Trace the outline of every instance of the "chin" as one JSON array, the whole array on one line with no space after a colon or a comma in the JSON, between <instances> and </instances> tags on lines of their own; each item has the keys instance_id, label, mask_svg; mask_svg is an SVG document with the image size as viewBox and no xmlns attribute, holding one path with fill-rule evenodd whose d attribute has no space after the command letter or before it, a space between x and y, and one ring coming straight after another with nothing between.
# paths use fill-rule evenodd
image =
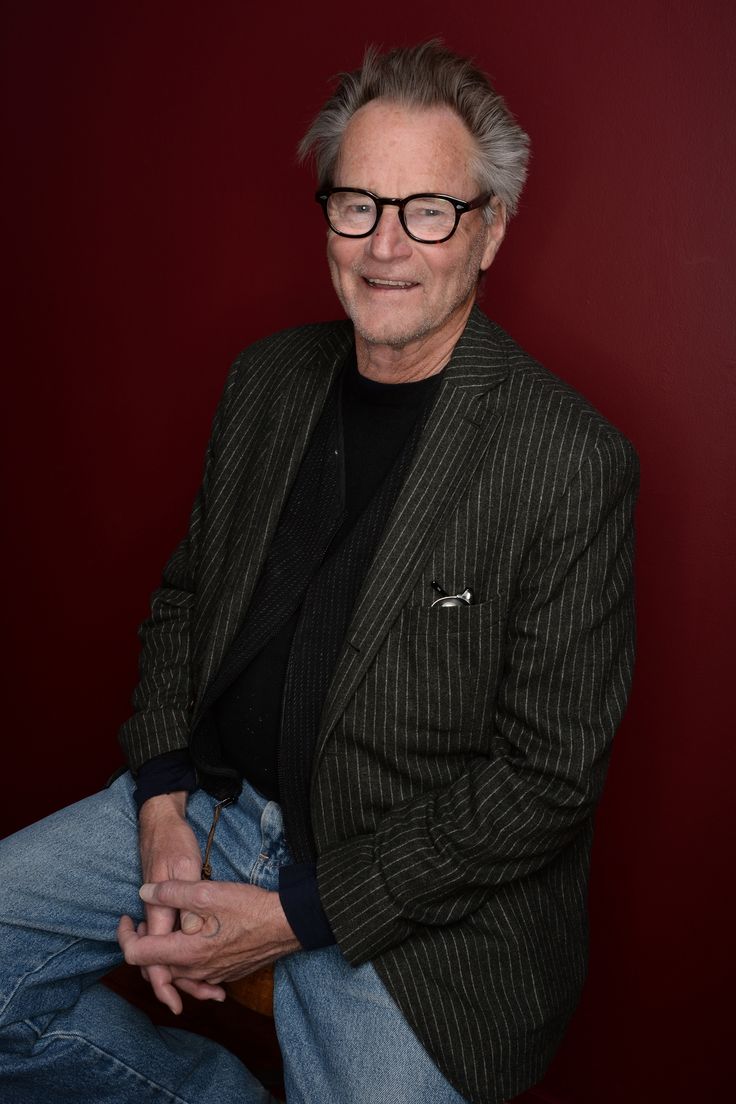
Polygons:
<instances>
[{"instance_id":1,"label":"chin","mask_svg":"<svg viewBox=\"0 0 736 1104\"><path fill-rule=\"evenodd\" d=\"M398 331L393 329L387 331L374 329L366 329L354 323L356 333L368 344L393 348L400 350L415 341L425 337L429 331L429 327Z\"/></svg>"},{"instance_id":2,"label":"chin","mask_svg":"<svg viewBox=\"0 0 736 1104\"><path fill-rule=\"evenodd\" d=\"M401 321L395 318L380 320L373 320L361 316L361 312L348 310L347 314L351 317L356 332L367 344L380 345L400 349L413 342L426 336L433 328L428 320L420 318L408 319Z\"/></svg>"}]
</instances>

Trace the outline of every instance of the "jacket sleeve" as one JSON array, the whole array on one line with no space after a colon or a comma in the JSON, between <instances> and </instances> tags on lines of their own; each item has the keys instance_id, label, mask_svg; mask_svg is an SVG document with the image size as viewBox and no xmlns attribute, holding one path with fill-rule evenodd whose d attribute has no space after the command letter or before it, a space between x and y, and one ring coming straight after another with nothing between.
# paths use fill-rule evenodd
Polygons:
<instances>
[{"instance_id":1,"label":"jacket sleeve","mask_svg":"<svg viewBox=\"0 0 736 1104\"><path fill-rule=\"evenodd\" d=\"M133 695L134 714L120 728L119 739L130 767L135 773L142 763L156 756L187 747L194 693L191 666L192 654L190 634L195 598L195 584L201 537L207 515L210 488L227 417L227 411L240 363L240 357L231 368L222 398L216 412L206 454L203 479L194 503L187 532L164 568L161 584L152 595L150 616L140 627L141 652L138 684Z\"/></svg>"},{"instance_id":2,"label":"jacket sleeve","mask_svg":"<svg viewBox=\"0 0 736 1104\"><path fill-rule=\"evenodd\" d=\"M342 951L355 966L403 940L421 925L450 925L474 910L501 884L524 877L551 862L590 822L603 785L610 744L625 707L633 663L634 641L633 588L633 512L639 475L635 453L626 440L613 434L601 439L551 507L541 533L524 557L507 626L504 674L497 695L488 755L478 758L451 786L422 794L392 808L372 834L340 842L320 856L318 874L322 903Z\"/></svg>"}]
</instances>

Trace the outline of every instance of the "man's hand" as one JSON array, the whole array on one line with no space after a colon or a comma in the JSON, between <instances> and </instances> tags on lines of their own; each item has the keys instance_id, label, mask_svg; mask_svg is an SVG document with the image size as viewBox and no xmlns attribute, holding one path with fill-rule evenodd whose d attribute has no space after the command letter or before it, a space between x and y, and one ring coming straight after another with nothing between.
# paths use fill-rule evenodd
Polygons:
<instances>
[{"instance_id":1,"label":"man's hand","mask_svg":"<svg viewBox=\"0 0 736 1104\"><path fill-rule=\"evenodd\" d=\"M275 960L301 948L281 907L278 894L252 885L226 882L201 882L167 881L142 886L140 894L147 906L182 914L182 930L162 934L137 932L131 919L123 916L118 927L118 940L128 963L150 969L154 965L165 964L174 983L182 989L186 983L199 986L209 983L210 988L246 975ZM197 931L190 931L184 919L192 915L204 921Z\"/></svg>"},{"instance_id":2,"label":"man's hand","mask_svg":"<svg viewBox=\"0 0 736 1104\"><path fill-rule=\"evenodd\" d=\"M187 793L182 791L150 798L142 806L139 818L139 843L144 883L152 883L178 879L193 882L199 882L202 858L196 838L185 818ZM170 968L158 962L151 962L142 971L158 999L177 1015L182 1009L182 1001L175 985L199 999L224 999L224 990L205 984L201 985L183 979L181 984L175 983ZM146 903L146 923L141 928L141 934L162 936L171 933L179 923L189 931L197 931L204 921L194 915L179 915L176 909Z\"/></svg>"}]
</instances>

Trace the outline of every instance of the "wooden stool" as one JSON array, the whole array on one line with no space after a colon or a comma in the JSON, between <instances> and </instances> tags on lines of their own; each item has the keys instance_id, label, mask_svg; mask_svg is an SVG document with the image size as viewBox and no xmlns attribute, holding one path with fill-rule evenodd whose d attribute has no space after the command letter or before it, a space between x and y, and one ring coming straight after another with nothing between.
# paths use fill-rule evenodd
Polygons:
<instances>
[{"instance_id":1,"label":"wooden stool","mask_svg":"<svg viewBox=\"0 0 736 1104\"><path fill-rule=\"evenodd\" d=\"M274 980L273 965L268 965L251 974L226 984L225 988L229 996L248 1009L266 1016L273 1017L273 1000Z\"/></svg>"}]
</instances>

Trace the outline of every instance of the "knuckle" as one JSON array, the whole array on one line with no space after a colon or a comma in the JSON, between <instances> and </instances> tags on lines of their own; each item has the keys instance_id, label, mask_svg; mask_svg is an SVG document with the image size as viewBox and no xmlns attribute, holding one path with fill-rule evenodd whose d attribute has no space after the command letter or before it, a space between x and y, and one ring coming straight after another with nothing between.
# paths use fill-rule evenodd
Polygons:
<instances>
[{"instance_id":1,"label":"knuckle","mask_svg":"<svg viewBox=\"0 0 736 1104\"><path fill-rule=\"evenodd\" d=\"M212 899L212 893L211 888L208 883L203 882L197 884L194 888L192 894L192 902L195 908L205 910L211 907Z\"/></svg>"},{"instance_id":2,"label":"knuckle","mask_svg":"<svg viewBox=\"0 0 736 1104\"><path fill-rule=\"evenodd\" d=\"M178 880L186 880L192 877L193 871L198 874L198 864L195 864L190 857L178 857L171 865L171 874L173 879Z\"/></svg>"}]
</instances>

